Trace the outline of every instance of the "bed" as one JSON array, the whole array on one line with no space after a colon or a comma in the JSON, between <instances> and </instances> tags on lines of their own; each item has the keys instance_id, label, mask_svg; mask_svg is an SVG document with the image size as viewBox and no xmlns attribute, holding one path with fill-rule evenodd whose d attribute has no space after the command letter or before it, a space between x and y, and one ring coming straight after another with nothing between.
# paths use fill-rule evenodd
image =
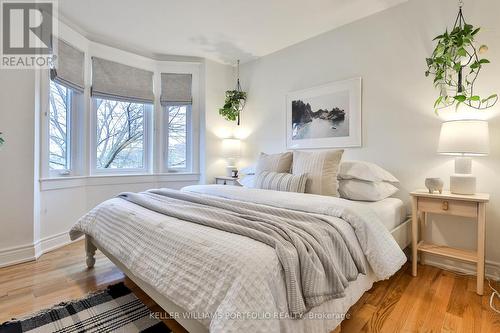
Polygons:
<instances>
[{"instance_id":1,"label":"bed","mask_svg":"<svg viewBox=\"0 0 500 333\"><path fill-rule=\"evenodd\" d=\"M111 199L98 206L81 219L70 232L71 239L86 235L87 267L93 267L95 250L99 249L158 304L190 332L330 332L337 328L350 307L378 280L388 278L398 270L407 260L402 251L409 243L409 226L403 204L399 199L390 198L374 203L362 203L336 198L305 194L280 192L219 185L197 185L184 188L181 192L201 198L215 198L238 205L247 202L257 205L301 212L334 220L337 228L342 231L344 237L364 254L362 260L368 269L347 284L342 297L330 299L307 310L299 319L290 317L286 280L275 252L270 246L244 236L194 223L188 223L176 217L166 215L121 198Z\"/></svg>"}]
</instances>

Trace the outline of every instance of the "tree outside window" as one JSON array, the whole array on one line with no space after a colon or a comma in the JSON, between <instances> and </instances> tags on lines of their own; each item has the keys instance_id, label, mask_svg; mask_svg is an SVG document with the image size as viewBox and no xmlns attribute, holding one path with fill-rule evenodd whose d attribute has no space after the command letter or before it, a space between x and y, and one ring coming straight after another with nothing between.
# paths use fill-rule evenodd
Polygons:
<instances>
[{"instance_id":1,"label":"tree outside window","mask_svg":"<svg viewBox=\"0 0 500 333\"><path fill-rule=\"evenodd\" d=\"M189 105L173 105L171 106L167 106L168 120L168 150L167 161L168 169L188 169L188 164L187 146L188 144L188 119L191 106Z\"/></svg>"},{"instance_id":2,"label":"tree outside window","mask_svg":"<svg viewBox=\"0 0 500 333\"><path fill-rule=\"evenodd\" d=\"M71 102L72 90L53 81L50 81L49 108L49 167L53 170L69 170L71 166L70 165L70 125Z\"/></svg>"},{"instance_id":3,"label":"tree outside window","mask_svg":"<svg viewBox=\"0 0 500 333\"><path fill-rule=\"evenodd\" d=\"M96 99L96 114L97 118L96 125L96 169L143 169L145 164L144 147L144 126L146 105L138 103L108 100L106 99Z\"/></svg>"}]
</instances>

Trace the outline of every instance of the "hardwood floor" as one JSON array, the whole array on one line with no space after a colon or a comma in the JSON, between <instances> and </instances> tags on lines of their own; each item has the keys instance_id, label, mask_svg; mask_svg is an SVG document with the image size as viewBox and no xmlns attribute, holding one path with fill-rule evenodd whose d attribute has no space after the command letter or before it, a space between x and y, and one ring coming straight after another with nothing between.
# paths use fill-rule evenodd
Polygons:
<instances>
[{"instance_id":1,"label":"hardwood floor","mask_svg":"<svg viewBox=\"0 0 500 333\"><path fill-rule=\"evenodd\" d=\"M428 266L419 266L419 275L415 279L411 275L411 267L407 265L390 279L376 283L349 311L350 318L342 323L342 333L368 332L443 332L486 333L500 332L500 316L489 309L489 298L490 292L486 284L484 297L478 296L475 292L476 285L474 277L463 276ZM38 261L26 263L0 269L0 323L4 321L50 307L60 302L82 297L89 292L104 288L108 285L122 281L148 306L154 311L163 312L160 308L103 255L99 251L96 256L97 261L94 269L88 270L85 265L84 242L80 241L43 255ZM186 331L172 320L164 321L175 333Z\"/></svg>"}]
</instances>

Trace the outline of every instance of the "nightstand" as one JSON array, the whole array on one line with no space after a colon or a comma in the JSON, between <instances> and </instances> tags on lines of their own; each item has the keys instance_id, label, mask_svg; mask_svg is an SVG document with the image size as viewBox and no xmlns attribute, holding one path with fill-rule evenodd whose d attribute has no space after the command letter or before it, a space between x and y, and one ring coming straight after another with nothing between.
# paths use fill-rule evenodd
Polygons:
<instances>
[{"instance_id":1,"label":"nightstand","mask_svg":"<svg viewBox=\"0 0 500 333\"><path fill-rule=\"evenodd\" d=\"M485 226L486 222L485 213L485 207L489 200L489 194L478 193L474 195L459 195L448 192L431 194L426 190L418 190L410 193L412 197L412 275L417 276L417 258L418 252L431 254L477 264L477 294L483 295L485 251ZM422 239L418 241L419 222L425 225L428 213L475 218L477 221L477 251L465 250L432 244ZM425 264L422 257L420 263Z\"/></svg>"},{"instance_id":2,"label":"nightstand","mask_svg":"<svg viewBox=\"0 0 500 333\"><path fill-rule=\"evenodd\" d=\"M241 186L239 182L238 183L239 178L236 178L224 176L219 176L215 177L215 184L224 185L230 185L237 186Z\"/></svg>"}]
</instances>

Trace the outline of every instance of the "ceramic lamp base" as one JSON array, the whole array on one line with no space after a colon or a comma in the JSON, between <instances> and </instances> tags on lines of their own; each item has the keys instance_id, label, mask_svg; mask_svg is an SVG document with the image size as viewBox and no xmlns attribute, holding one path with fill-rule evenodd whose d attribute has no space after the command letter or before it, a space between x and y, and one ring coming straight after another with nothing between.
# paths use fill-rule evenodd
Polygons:
<instances>
[{"instance_id":1,"label":"ceramic lamp base","mask_svg":"<svg viewBox=\"0 0 500 333\"><path fill-rule=\"evenodd\" d=\"M458 194L467 195L471 195L476 193L476 177L470 174L455 174L450 177L450 189L451 193Z\"/></svg>"}]
</instances>

